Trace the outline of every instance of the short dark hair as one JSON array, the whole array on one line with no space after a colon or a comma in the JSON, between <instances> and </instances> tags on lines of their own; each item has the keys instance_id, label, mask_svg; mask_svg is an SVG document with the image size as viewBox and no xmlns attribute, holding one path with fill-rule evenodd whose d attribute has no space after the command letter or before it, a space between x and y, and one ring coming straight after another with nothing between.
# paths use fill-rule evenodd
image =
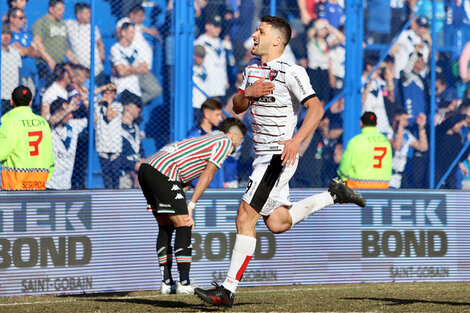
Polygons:
<instances>
[{"instance_id":1,"label":"short dark hair","mask_svg":"<svg viewBox=\"0 0 470 313\"><path fill-rule=\"evenodd\" d=\"M138 106L138 107L142 107L143 105L141 97L131 92L127 89L126 89L122 91L119 97L119 100L123 106L131 104L134 104Z\"/></svg>"},{"instance_id":2,"label":"short dark hair","mask_svg":"<svg viewBox=\"0 0 470 313\"><path fill-rule=\"evenodd\" d=\"M368 111L362 115L361 119L363 126L376 126L377 124L377 117L375 113Z\"/></svg>"},{"instance_id":3,"label":"short dark hair","mask_svg":"<svg viewBox=\"0 0 470 313\"><path fill-rule=\"evenodd\" d=\"M292 31L290 24L284 19L279 17L267 15L266 15L262 17L261 22L264 22L269 24L274 28L280 31L285 40L284 44L287 45L291 39Z\"/></svg>"},{"instance_id":4,"label":"short dark hair","mask_svg":"<svg viewBox=\"0 0 470 313\"><path fill-rule=\"evenodd\" d=\"M86 72L87 72L88 76L90 74L90 70L88 68L81 64L77 64L71 63L70 66L71 69L76 70L82 70Z\"/></svg>"},{"instance_id":5,"label":"short dark hair","mask_svg":"<svg viewBox=\"0 0 470 313\"><path fill-rule=\"evenodd\" d=\"M396 116L400 116L406 114L407 114L409 113L405 110L401 108L398 108L394 110L394 114L392 115Z\"/></svg>"},{"instance_id":6,"label":"short dark hair","mask_svg":"<svg viewBox=\"0 0 470 313\"><path fill-rule=\"evenodd\" d=\"M232 127L238 127L242 134L245 136L247 132L247 128L245 124L240 120L237 118L235 118L231 117L226 119L219 125L218 129L226 134L229 132Z\"/></svg>"},{"instance_id":7,"label":"short dark hair","mask_svg":"<svg viewBox=\"0 0 470 313\"><path fill-rule=\"evenodd\" d=\"M126 30L127 31L130 27L134 27L134 24L130 22L124 22L121 26L120 31Z\"/></svg>"},{"instance_id":8,"label":"short dark hair","mask_svg":"<svg viewBox=\"0 0 470 313\"><path fill-rule=\"evenodd\" d=\"M48 7L51 8L49 7L54 7L58 4L60 4L60 3L65 5L64 1L62 0L49 0L49 2Z\"/></svg>"},{"instance_id":9,"label":"short dark hair","mask_svg":"<svg viewBox=\"0 0 470 313\"><path fill-rule=\"evenodd\" d=\"M64 99L59 97L51 103L50 108L50 112L51 116L53 115L57 112L63 109L63 104L68 102Z\"/></svg>"},{"instance_id":10,"label":"short dark hair","mask_svg":"<svg viewBox=\"0 0 470 313\"><path fill-rule=\"evenodd\" d=\"M29 88L25 86L21 85L14 89L12 93L11 98L13 102L16 106L28 106L32 99L32 94Z\"/></svg>"},{"instance_id":11,"label":"short dark hair","mask_svg":"<svg viewBox=\"0 0 470 313\"><path fill-rule=\"evenodd\" d=\"M13 8L10 8L7 14L8 20L13 16L16 15L17 12L23 12L23 10L20 10L22 9L15 7L11 7Z\"/></svg>"},{"instance_id":12,"label":"short dark hair","mask_svg":"<svg viewBox=\"0 0 470 313\"><path fill-rule=\"evenodd\" d=\"M13 2L18 1L16 0L7 0L7 3L9 8L13 8ZM25 1L28 2L28 0Z\"/></svg>"},{"instance_id":13,"label":"short dark hair","mask_svg":"<svg viewBox=\"0 0 470 313\"><path fill-rule=\"evenodd\" d=\"M203 102L201 106L201 111L208 110L214 111L217 110L222 110L223 106L222 105L218 100L211 98Z\"/></svg>"},{"instance_id":14,"label":"short dark hair","mask_svg":"<svg viewBox=\"0 0 470 313\"><path fill-rule=\"evenodd\" d=\"M81 2L77 2L74 7L74 9L75 15L76 15L85 9L91 9L90 5L87 3Z\"/></svg>"},{"instance_id":15,"label":"short dark hair","mask_svg":"<svg viewBox=\"0 0 470 313\"><path fill-rule=\"evenodd\" d=\"M146 12L145 11L144 7L140 4L138 4L134 6L129 10L128 15L130 15L132 13L136 13L142 11Z\"/></svg>"}]
</instances>

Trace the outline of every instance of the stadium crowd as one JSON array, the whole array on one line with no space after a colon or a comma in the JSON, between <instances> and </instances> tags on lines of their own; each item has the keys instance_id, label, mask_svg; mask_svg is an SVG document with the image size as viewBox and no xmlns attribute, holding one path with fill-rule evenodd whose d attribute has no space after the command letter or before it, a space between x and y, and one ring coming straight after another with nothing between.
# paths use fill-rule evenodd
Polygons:
<instances>
[{"instance_id":1,"label":"stadium crowd","mask_svg":"<svg viewBox=\"0 0 470 313\"><path fill-rule=\"evenodd\" d=\"M378 128L391 141L394 152L393 165L393 188L428 188L429 146L421 143L429 138L430 125L436 126L436 183L441 179L470 135L470 0L437 0L436 21L437 73L435 86L430 86L432 0L366 0L363 70L362 111L373 111L378 117ZM104 188L132 188L138 186L136 173L144 157L143 138L153 138L153 152L169 143L171 91L171 21L172 1L132 1L110 0L99 5L108 5L105 31L95 27L94 75L95 87L94 103L95 147L101 169ZM51 125L56 166L62 174L47 184L50 189L85 189L87 159L91 49L91 9L88 3L74 1L73 15L64 19L65 6L71 5L61 0L49 0L47 11L37 20L29 20L26 13L35 0L7 0L9 10L2 16L1 115L8 113L11 91L20 84L28 86L34 94L33 110L48 120ZM334 176L343 152L342 142L344 99L329 103L343 88L345 72L345 9L343 0L277 0L276 14L289 20L293 29L293 37L285 53L289 59L306 69L313 87L324 105L330 104L317 131L302 147L299 168L292 182L292 187L326 187ZM237 92L253 41L251 37L262 15L269 14L269 1L263 0L195 0L195 31L193 77L194 129L215 128L220 120L211 120L212 111L223 111L224 117L236 116L249 125L250 114L235 115L231 109L233 95ZM235 155L227 161L215 187L239 187L247 182L251 164L251 141L246 139ZM446 180L443 188L470 188L469 157L466 151ZM430 112L430 89L435 88L437 112ZM221 102L221 108L207 110L207 100ZM388 56L375 70L380 54L388 49ZM142 110L150 107L149 120L143 121ZM155 51L161 51L162 57L157 59ZM401 31L409 19L409 27Z\"/></svg>"}]
</instances>

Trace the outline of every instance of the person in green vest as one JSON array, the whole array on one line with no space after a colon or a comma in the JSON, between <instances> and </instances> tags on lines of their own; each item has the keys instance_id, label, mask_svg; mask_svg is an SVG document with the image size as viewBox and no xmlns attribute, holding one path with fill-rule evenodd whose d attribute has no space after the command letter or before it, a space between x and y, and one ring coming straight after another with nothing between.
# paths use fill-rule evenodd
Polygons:
<instances>
[{"instance_id":1,"label":"person in green vest","mask_svg":"<svg viewBox=\"0 0 470 313\"><path fill-rule=\"evenodd\" d=\"M389 141L377 128L377 116L372 112L365 112L361 118L361 133L353 137L348 143L341 160L338 171L339 177L344 181L348 187L353 188L388 189L392 171L392 149Z\"/></svg>"},{"instance_id":2,"label":"person in green vest","mask_svg":"<svg viewBox=\"0 0 470 313\"><path fill-rule=\"evenodd\" d=\"M1 189L12 190L44 190L46 181L51 177L54 170L54 161L52 145L51 132L48 122L42 117L33 113L31 109L32 99L32 94L29 88L21 85L13 90L11 100L12 109L1 118L0 137Z\"/></svg>"}]
</instances>

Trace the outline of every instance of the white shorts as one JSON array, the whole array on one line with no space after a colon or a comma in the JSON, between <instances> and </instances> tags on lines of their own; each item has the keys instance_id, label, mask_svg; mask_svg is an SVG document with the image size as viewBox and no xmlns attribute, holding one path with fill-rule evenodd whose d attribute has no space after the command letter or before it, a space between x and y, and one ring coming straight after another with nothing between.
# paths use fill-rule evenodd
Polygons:
<instances>
[{"instance_id":1,"label":"white shorts","mask_svg":"<svg viewBox=\"0 0 470 313\"><path fill-rule=\"evenodd\" d=\"M282 166L281 155L256 155L253 164L253 172L250 177L247 187L242 199L246 202L262 215L267 216L271 215L274 209L283 206L290 207L291 203L289 199L289 181L293 176L296 170L298 163L298 158L293 166Z\"/></svg>"}]
</instances>

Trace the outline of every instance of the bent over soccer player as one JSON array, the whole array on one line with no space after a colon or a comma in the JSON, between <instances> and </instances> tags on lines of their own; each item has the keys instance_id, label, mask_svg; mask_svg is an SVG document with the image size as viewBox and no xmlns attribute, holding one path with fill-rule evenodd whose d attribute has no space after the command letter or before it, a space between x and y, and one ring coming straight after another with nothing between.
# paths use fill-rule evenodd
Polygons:
<instances>
[{"instance_id":1,"label":"bent over soccer player","mask_svg":"<svg viewBox=\"0 0 470 313\"><path fill-rule=\"evenodd\" d=\"M353 191L338 179L333 179L327 192L314 195L295 203L289 201L289 181L295 172L298 162L298 153L302 142L315 131L324 113L324 109L311 86L305 69L290 62L282 54L291 37L291 27L283 18L264 16L259 26L252 36L254 42L251 52L254 56L244 70L244 79L238 94L233 98L233 110L237 114L249 109L252 117L251 125L253 134L254 152L253 171L239 207L236 220L237 234L227 275L223 285L215 284L215 288L208 290L195 288L195 292L203 301L214 305L232 307L235 292L253 254L256 246L255 225L261 215L267 227L273 233L283 233L315 212L334 203L354 203L363 207L365 202L361 195ZM301 104L307 108L306 117L299 131L293 136Z\"/></svg>"},{"instance_id":2,"label":"bent over soccer player","mask_svg":"<svg viewBox=\"0 0 470 313\"><path fill-rule=\"evenodd\" d=\"M187 139L167 145L146 160L139 169L138 178L141 187L148 204L148 208L151 209L159 225L159 232L156 246L162 277L161 293L166 294L172 293L187 294L194 294L194 289L189 280L189 272L192 259L191 238L191 230L194 224L193 213L196 204L211 181L216 171L220 168L227 157L237 149L246 133L246 126L239 120L235 118L228 118L220 124L219 130L203 136ZM174 248L179 275L179 281L176 285L171 276L172 252L171 243L172 235L176 229ZM189 186L190 181L200 176L189 204L186 204L185 185Z\"/></svg>"}]
</instances>

